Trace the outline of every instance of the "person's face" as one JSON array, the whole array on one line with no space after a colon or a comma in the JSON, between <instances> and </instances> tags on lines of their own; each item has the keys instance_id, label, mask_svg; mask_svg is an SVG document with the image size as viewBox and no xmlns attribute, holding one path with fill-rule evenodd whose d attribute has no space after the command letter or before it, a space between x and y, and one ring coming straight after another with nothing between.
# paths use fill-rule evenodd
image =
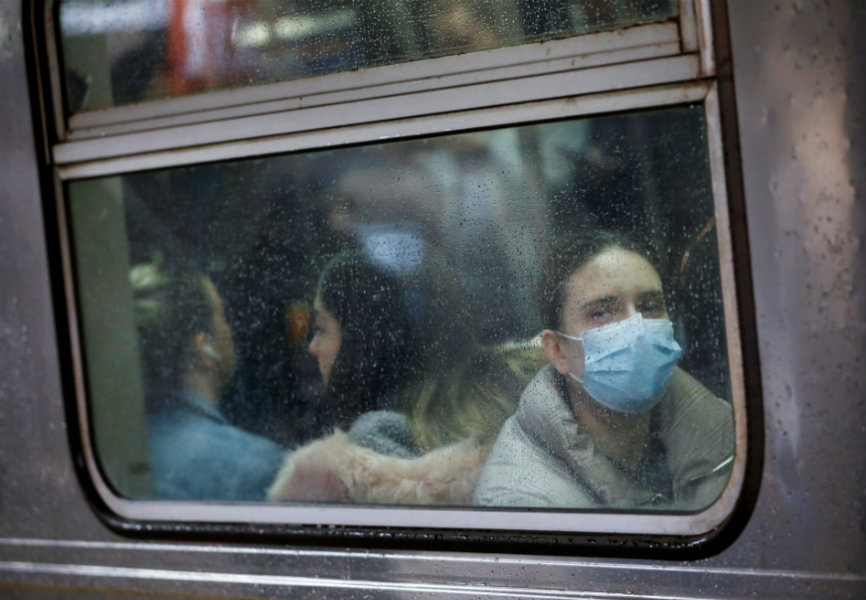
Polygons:
<instances>
[{"instance_id":1,"label":"person's face","mask_svg":"<svg viewBox=\"0 0 866 600\"><path fill-rule=\"evenodd\" d=\"M225 384L234 372L236 364L236 356L231 329L225 317L225 309L224 304L215 286L208 277L201 281L211 309L212 318L211 328L206 340L219 358L214 360L214 368L220 374L221 383Z\"/></svg>"},{"instance_id":2,"label":"person's face","mask_svg":"<svg viewBox=\"0 0 866 600\"><path fill-rule=\"evenodd\" d=\"M625 249L613 247L604 251L573 272L567 282L560 331L572 336L578 336L585 331L623 320L640 312L645 318L668 319L660 277L652 265L640 255ZM582 343L558 336L562 350L567 359L564 373L561 365L555 365L564 375L569 369L579 378L583 378L584 364Z\"/></svg>"},{"instance_id":3,"label":"person's face","mask_svg":"<svg viewBox=\"0 0 866 600\"><path fill-rule=\"evenodd\" d=\"M323 382L327 387L333 366L339 352L342 340L340 325L328 312L322 303L318 294L314 302L314 319L313 328L314 334L308 348L310 354L316 357Z\"/></svg>"}]
</instances>

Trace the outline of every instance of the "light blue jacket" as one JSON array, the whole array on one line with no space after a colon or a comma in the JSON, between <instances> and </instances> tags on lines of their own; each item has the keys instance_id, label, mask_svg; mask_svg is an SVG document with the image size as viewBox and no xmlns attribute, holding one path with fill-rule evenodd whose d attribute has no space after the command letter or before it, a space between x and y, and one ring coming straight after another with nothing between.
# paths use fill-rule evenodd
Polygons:
<instances>
[{"instance_id":1,"label":"light blue jacket","mask_svg":"<svg viewBox=\"0 0 866 600\"><path fill-rule=\"evenodd\" d=\"M193 392L185 391L175 394L170 406L148 417L149 453L155 499L192 500L253 501L264 500L266 491L272 482L283 461L284 451L272 442L231 425L214 406Z\"/></svg>"}]
</instances>

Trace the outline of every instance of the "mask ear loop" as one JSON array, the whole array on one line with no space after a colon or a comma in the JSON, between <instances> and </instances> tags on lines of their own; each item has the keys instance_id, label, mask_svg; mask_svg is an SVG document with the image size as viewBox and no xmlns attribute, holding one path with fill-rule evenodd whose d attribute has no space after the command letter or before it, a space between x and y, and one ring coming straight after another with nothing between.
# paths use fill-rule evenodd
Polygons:
<instances>
[{"instance_id":1,"label":"mask ear loop","mask_svg":"<svg viewBox=\"0 0 866 600\"><path fill-rule=\"evenodd\" d=\"M581 336L573 336L556 330L555 333L560 336L571 341L576 341L581 342L583 341Z\"/></svg>"},{"instance_id":2,"label":"mask ear loop","mask_svg":"<svg viewBox=\"0 0 866 600\"><path fill-rule=\"evenodd\" d=\"M556 334L568 340L583 343L581 336L574 336L555 330ZM568 375L583 386L583 381L570 371L569 370Z\"/></svg>"},{"instance_id":3,"label":"mask ear loop","mask_svg":"<svg viewBox=\"0 0 866 600\"><path fill-rule=\"evenodd\" d=\"M570 377L579 383L583 386L583 381L570 371L569 370L568 375Z\"/></svg>"}]
</instances>

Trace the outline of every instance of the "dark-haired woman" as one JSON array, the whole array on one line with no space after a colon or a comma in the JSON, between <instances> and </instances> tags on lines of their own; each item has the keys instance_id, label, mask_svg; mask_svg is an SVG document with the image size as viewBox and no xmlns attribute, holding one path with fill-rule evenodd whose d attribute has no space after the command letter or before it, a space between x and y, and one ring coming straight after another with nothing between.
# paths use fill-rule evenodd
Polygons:
<instances>
[{"instance_id":1,"label":"dark-haired woman","mask_svg":"<svg viewBox=\"0 0 866 600\"><path fill-rule=\"evenodd\" d=\"M475 503L483 505L534 507L698 510L710 505L726 486L733 454L733 422L730 407L676 366L681 354L667 313L661 279L644 251L627 239L599 231L553 246L543 267L539 300L544 328L541 341L550 364L540 371L522 394L516 414L507 420L491 451L475 492Z\"/></svg>"},{"instance_id":2,"label":"dark-haired woman","mask_svg":"<svg viewBox=\"0 0 866 600\"><path fill-rule=\"evenodd\" d=\"M464 350L465 362L449 356L447 369L422 353L421 346L430 353L430 338L416 331L406 303L407 296L395 278L376 267L361 253L338 254L323 270L314 304L316 329L308 350L316 357L327 392L331 420L340 430L291 453L268 495L274 500L363 502L385 504L468 504L492 437L513 409L525 379L520 379L520 351L511 348L498 351ZM463 338L463 348L472 348L471 340Z\"/></svg>"},{"instance_id":3,"label":"dark-haired woman","mask_svg":"<svg viewBox=\"0 0 866 600\"><path fill-rule=\"evenodd\" d=\"M346 252L335 257L329 262L321 275L314 304L314 334L309 346L310 353L316 357L326 390L328 406L324 413L333 425L348 430L349 440L381 453L406 458L418 455L419 451L413 440L408 421L402 410L400 394L421 377L421 355L418 348L419 335L412 323L403 289L395 278L374 265L360 252Z\"/></svg>"}]
</instances>

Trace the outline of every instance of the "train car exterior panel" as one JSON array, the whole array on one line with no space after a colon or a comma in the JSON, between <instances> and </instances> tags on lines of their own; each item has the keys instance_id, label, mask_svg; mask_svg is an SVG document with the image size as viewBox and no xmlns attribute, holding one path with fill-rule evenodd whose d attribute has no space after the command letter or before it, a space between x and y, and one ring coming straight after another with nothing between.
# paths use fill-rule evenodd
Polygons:
<instances>
[{"instance_id":1,"label":"train car exterior panel","mask_svg":"<svg viewBox=\"0 0 866 600\"><path fill-rule=\"evenodd\" d=\"M740 0L728 3L739 136L739 148L751 254L734 259L751 261L763 394L765 454L757 504L742 533L725 549L706 559L681 562L572 556L303 547L251 541L236 543L149 539L146 530L133 540L112 532L95 516L79 484L70 454L61 367L68 358L61 298L52 285L57 254L51 185L37 159L46 156L34 131L35 88L24 46L27 22L17 1L0 4L0 153L4 173L0 187L0 473L0 596L12 598L168 597L281 598L858 598L866 596L866 367L866 251L862 240L866 232L864 119L866 58L866 8L858 3L755 2Z\"/></svg>"}]
</instances>

